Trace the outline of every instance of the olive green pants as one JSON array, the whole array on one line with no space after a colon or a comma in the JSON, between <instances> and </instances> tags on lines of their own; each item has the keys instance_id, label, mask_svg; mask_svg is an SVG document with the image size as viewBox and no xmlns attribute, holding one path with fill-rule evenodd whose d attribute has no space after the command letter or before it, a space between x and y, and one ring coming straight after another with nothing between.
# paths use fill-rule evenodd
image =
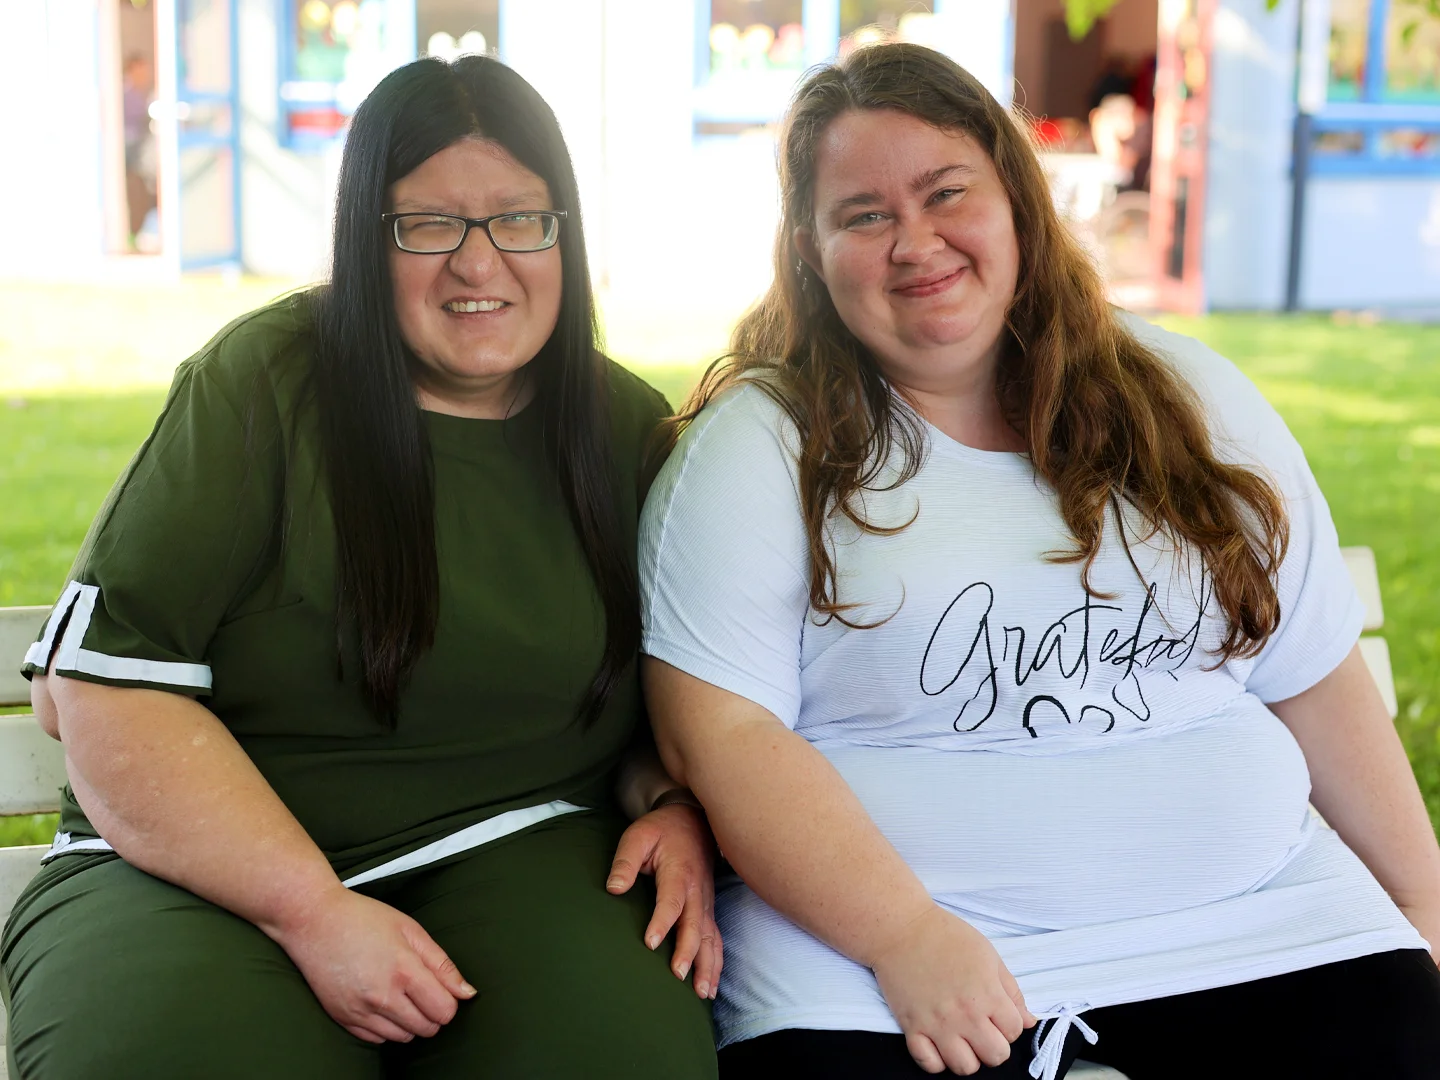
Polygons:
<instances>
[{"instance_id":1,"label":"olive green pants","mask_svg":"<svg viewBox=\"0 0 1440 1080\"><path fill-rule=\"evenodd\" d=\"M10 1028L11 1080L240 1080L434 1078L620 1077L683 1080L716 1076L709 1008L668 970L670 943L652 954L640 940L654 903L648 879L619 899L603 889L622 823L596 812L563 816L471 852L458 861L366 887L365 891L417 918L479 992L436 1037L375 1047L351 1036L329 1018L284 952L253 925L110 854L62 856L47 865L18 901L0 944Z\"/></svg>"}]
</instances>

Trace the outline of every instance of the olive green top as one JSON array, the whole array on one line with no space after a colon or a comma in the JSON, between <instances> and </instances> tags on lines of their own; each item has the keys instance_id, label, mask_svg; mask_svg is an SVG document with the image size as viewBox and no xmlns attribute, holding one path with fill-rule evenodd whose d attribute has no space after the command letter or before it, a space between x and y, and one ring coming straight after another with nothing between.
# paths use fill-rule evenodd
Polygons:
<instances>
[{"instance_id":1,"label":"olive green top","mask_svg":"<svg viewBox=\"0 0 1440 1080\"><path fill-rule=\"evenodd\" d=\"M612 770L641 713L634 664L625 674L602 716L587 726L576 713L603 654L604 612L553 469L546 461L538 406L501 421L423 413L433 459L441 603L436 638L405 686L394 730L368 711L358 687L359 656L352 632L337 654L335 542L307 378L313 345L307 295L273 303L232 323L179 369L156 427L105 501L75 562L70 583L27 658L26 673L43 670L52 655L62 676L113 685L147 687L197 695L230 730L286 805L341 872L361 870L503 811L561 798L591 806L608 798ZM659 393L612 362L608 375L623 541L633 550L641 495L641 460L652 430L669 409ZM62 830L94 836L68 788L63 801Z\"/></svg>"}]
</instances>

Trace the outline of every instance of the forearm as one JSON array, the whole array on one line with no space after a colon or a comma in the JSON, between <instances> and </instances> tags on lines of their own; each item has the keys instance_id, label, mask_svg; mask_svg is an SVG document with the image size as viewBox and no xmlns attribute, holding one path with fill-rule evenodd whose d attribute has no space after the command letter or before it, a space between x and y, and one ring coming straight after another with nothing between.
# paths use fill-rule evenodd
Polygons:
<instances>
[{"instance_id":1,"label":"forearm","mask_svg":"<svg viewBox=\"0 0 1440 1080\"><path fill-rule=\"evenodd\" d=\"M342 887L326 859L216 716L191 699L158 691L110 688L52 676L47 681L55 703L72 791L93 825L126 861L149 873L183 887L252 922L277 940L304 921L316 904Z\"/></svg>"},{"instance_id":2,"label":"forearm","mask_svg":"<svg viewBox=\"0 0 1440 1080\"><path fill-rule=\"evenodd\" d=\"M1295 737L1304 754L1312 779L1312 803L1403 909L1424 908L1440 913L1440 848L1406 755L1357 647L1332 674L1305 693L1271 706Z\"/></svg>"},{"instance_id":3,"label":"forearm","mask_svg":"<svg viewBox=\"0 0 1440 1080\"><path fill-rule=\"evenodd\" d=\"M669 772L699 795L723 853L748 884L773 907L844 954L868 966L916 920L935 907L923 885L881 833L844 780L819 751L758 707L653 660L647 660L647 695L651 695L659 749Z\"/></svg>"}]
</instances>

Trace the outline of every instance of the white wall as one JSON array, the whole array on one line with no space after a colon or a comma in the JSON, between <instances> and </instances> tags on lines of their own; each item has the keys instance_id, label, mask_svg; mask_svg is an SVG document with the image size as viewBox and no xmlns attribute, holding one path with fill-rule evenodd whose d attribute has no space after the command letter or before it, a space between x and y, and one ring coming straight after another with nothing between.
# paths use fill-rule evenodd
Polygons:
<instances>
[{"instance_id":1,"label":"white wall","mask_svg":"<svg viewBox=\"0 0 1440 1080\"><path fill-rule=\"evenodd\" d=\"M253 273L302 280L317 280L324 276L329 252L335 181L338 170L339 144L323 152L296 153L281 146L278 135L278 34L279 0L239 0L240 80L242 172L241 252L245 269Z\"/></svg>"},{"instance_id":2,"label":"white wall","mask_svg":"<svg viewBox=\"0 0 1440 1080\"><path fill-rule=\"evenodd\" d=\"M104 257L105 236L101 117L99 0L30 0L0 6L0 130L6 131L6 163L0 170L0 204L11 211L0 245L0 275L30 277L47 276L96 263Z\"/></svg>"},{"instance_id":3,"label":"white wall","mask_svg":"<svg viewBox=\"0 0 1440 1080\"><path fill-rule=\"evenodd\" d=\"M1440 304L1440 178L1386 178L1367 179L1313 178L1308 186L1300 294L1302 307L1317 309L1381 307L1435 307Z\"/></svg>"},{"instance_id":4,"label":"white wall","mask_svg":"<svg viewBox=\"0 0 1440 1080\"><path fill-rule=\"evenodd\" d=\"M1283 0L1275 11L1266 11L1265 0L1223 0L1215 18L1203 271L1208 305L1213 308L1277 308L1283 305L1288 249L1291 187L1289 175L1294 114L1295 48L1299 0Z\"/></svg>"}]
</instances>

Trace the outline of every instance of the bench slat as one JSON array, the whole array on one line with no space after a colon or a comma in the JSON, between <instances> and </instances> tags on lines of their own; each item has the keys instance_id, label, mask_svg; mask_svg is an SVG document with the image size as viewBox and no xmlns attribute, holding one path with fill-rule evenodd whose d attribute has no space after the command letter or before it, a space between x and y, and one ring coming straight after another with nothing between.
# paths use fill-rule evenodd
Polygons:
<instances>
[{"instance_id":1,"label":"bench slat","mask_svg":"<svg viewBox=\"0 0 1440 1080\"><path fill-rule=\"evenodd\" d=\"M0 715L0 815L52 813L59 809L59 792L66 782L62 746L42 732L32 715ZM7 910L0 904L0 912Z\"/></svg>"},{"instance_id":2,"label":"bench slat","mask_svg":"<svg viewBox=\"0 0 1440 1080\"><path fill-rule=\"evenodd\" d=\"M1398 716L1398 704L1391 666L1388 644L1384 638L1376 636L1366 636L1359 639L1359 646L1363 657L1372 674L1392 720Z\"/></svg>"},{"instance_id":3,"label":"bench slat","mask_svg":"<svg viewBox=\"0 0 1440 1080\"><path fill-rule=\"evenodd\" d=\"M1383 608L1374 553L1369 547L1343 547L1341 551L1347 568L1366 611L1363 628L1366 632L1381 629L1384 619Z\"/></svg>"},{"instance_id":4,"label":"bench slat","mask_svg":"<svg viewBox=\"0 0 1440 1080\"><path fill-rule=\"evenodd\" d=\"M37 635L51 609L47 607L16 607L12 608L0 608L0 706L28 705L30 701L29 682L18 672L25 655Z\"/></svg>"}]
</instances>

